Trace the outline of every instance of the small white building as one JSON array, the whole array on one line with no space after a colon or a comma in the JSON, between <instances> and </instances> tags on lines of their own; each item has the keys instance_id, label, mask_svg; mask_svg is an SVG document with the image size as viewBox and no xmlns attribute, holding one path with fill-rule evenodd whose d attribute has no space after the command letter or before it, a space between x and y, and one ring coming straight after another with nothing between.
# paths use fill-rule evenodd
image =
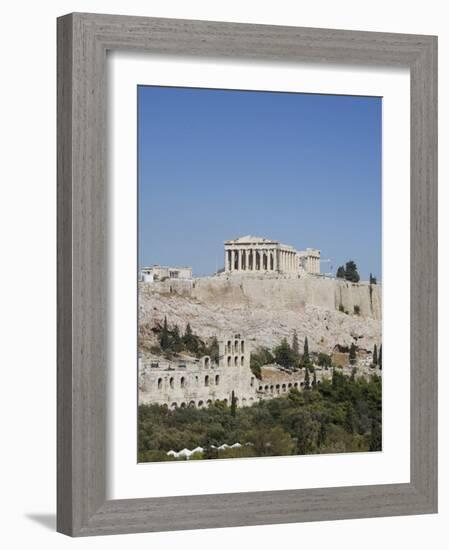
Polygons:
<instances>
[{"instance_id":1,"label":"small white building","mask_svg":"<svg viewBox=\"0 0 449 550\"><path fill-rule=\"evenodd\" d=\"M147 282L162 281L168 279L173 279L188 280L192 278L192 267L176 267L153 265L154 266L144 267L139 271L139 282Z\"/></svg>"}]
</instances>

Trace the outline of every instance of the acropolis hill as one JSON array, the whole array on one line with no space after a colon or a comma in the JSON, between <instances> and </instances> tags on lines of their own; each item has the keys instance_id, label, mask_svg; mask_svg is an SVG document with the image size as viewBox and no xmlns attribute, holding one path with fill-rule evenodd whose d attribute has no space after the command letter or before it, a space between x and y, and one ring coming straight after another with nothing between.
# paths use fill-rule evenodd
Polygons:
<instances>
[{"instance_id":1,"label":"acropolis hill","mask_svg":"<svg viewBox=\"0 0 449 550\"><path fill-rule=\"evenodd\" d=\"M295 329L301 341L307 336L311 350L330 353L336 345L349 346L354 342L358 347L370 350L381 341L381 286L365 282L353 283L340 279L319 275L319 251L314 249L298 252L291 247L266 239L255 239L251 244L246 237L225 242L225 271L214 276L197 278L173 278L169 276L154 283L139 282L139 324L141 328L140 344L147 347L155 337L149 328L163 321L165 316L171 325L178 324L181 329L189 322L197 334L203 338L243 332L254 350L258 346L274 347L284 336L290 341Z\"/></svg>"}]
</instances>

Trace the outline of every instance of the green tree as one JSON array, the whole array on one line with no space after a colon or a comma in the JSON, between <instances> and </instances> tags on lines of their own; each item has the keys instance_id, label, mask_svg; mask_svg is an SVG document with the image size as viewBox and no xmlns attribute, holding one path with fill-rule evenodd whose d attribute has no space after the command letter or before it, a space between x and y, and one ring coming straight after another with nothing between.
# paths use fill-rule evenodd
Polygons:
<instances>
[{"instance_id":1,"label":"green tree","mask_svg":"<svg viewBox=\"0 0 449 550\"><path fill-rule=\"evenodd\" d=\"M294 366L296 362L295 359L296 359L294 351L292 350L287 341L286 338L283 338L279 346L274 349L274 357L277 363L282 366L286 368L290 368Z\"/></svg>"},{"instance_id":2,"label":"green tree","mask_svg":"<svg viewBox=\"0 0 449 550\"><path fill-rule=\"evenodd\" d=\"M336 277L338 278L345 279L346 277L346 273L344 267L345 266L339 266L336 273Z\"/></svg>"},{"instance_id":3,"label":"green tree","mask_svg":"<svg viewBox=\"0 0 449 550\"><path fill-rule=\"evenodd\" d=\"M304 342L303 358L302 359L303 364L306 365L310 364L309 348L308 343L308 339L306 335Z\"/></svg>"},{"instance_id":4,"label":"green tree","mask_svg":"<svg viewBox=\"0 0 449 550\"><path fill-rule=\"evenodd\" d=\"M304 388L305 390L309 390L310 388L310 376L308 367L306 367L305 370L304 384Z\"/></svg>"},{"instance_id":5,"label":"green tree","mask_svg":"<svg viewBox=\"0 0 449 550\"><path fill-rule=\"evenodd\" d=\"M237 407L237 402L234 390L232 390L231 399L231 405L230 410L231 416L235 418L236 417Z\"/></svg>"},{"instance_id":6,"label":"green tree","mask_svg":"<svg viewBox=\"0 0 449 550\"><path fill-rule=\"evenodd\" d=\"M332 360L331 356L321 351L318 355L317 362L319 366L324 366L327 370L330 366L331 368Z\"/></svg>"},{"instance_id":7,"label":"green tree","mask_svg":"<svg viewBox=\"0 0 449 550\"><path fill-rule=\"evenodd\" d=\"M378 357L378 365L380 370L382 370L382 345L380 345Z\"/></svg>"},{"instance_id":8,"label":"green tree","mask_svg":"<svg viewBox=\"0 0 449 550\"><path fill-rule=\"evenodd\" d=\"M265 365L273 363L275 359L271 352L266 347L261 347L251 352L250 359L250 366L251 370L255 376L259 379L261 379L261 367Z\"/></svg>"},{"instance_id":9,"label":"green tree","mask_svg":"<svg viewBox=\"0 0 449 550\"><path fill-rule=\"evenodd\" d=\"M208 353L207 353L210 357L212 362L217 363L218 363L219 359L219 346L218 341L216 337L214 337L208 349Z\"/></svg>"},{"instance_id":10,"label":"green tree","mask_svg":"<svg viewBox=\"0 0 449 550\"><path fill-rule=\"evenodd\" d=\"M292 350L296 353L294 354L299 355L299 345L298 338L296 330L294 330L292 344Z\"/></svg>"},{"instance_id":11,"label":"green tree","mask_svg":"<svg viewBox=\"0 0 449 550\"><path fill-rule=\"evenodd\" d=\"M381 426L379 422L373 419L371 430L369 444L369 451L382 451L382 437Z\"/></svg>"},{"instance_id":12,"label":"green tree","mask_svg":"<svg viewBox=\"0 0 449 550\"><path fill-rule=\"evenodd\" d=\"M194 335L189 322L187 323L184 335L182 339L184 346L186 350L192 353L197 354L199 349L199 338L195 335Z\"/></svg>"},{"instance_id":13,"label":"green tree","mask_svg":"<svg viewBox=\"0 0 449 550\"><path fill-rule=\"evenodd\" d=\"M349 353L349 361L351 365L354 365L356 362L356 358L357 356L356 351L356 347L354 343L351 343L351 345Z\"/></svg>"},{"instance_id":14,"label":"green tree","mask_svg":"<svg viewBox=\"0 0 449 550\"><path fill-rule=\"evenodd\" d=\"M317 381L316 372L314 369L312 383L312 388L316 388L317 384Z\"/></svg>"},{"instance_id":15,"label":"green tree","mask_svg":"<svg viewBox=\"0 0 449 550\"><path fill-rule=\"evenodd\" d=\"M182 340L180 334L178 325L175 324L171 334L171 348L173 352L178 353L182 351L183 345Z\"/></svg>"},{"instance_id":16,"label":"green tree","mask_svg":"<svg viewBox=\"0 0 449 550\"><path fill-rule=\"evenodd\" d=\"M166 316L165 315L164 320L163 327L160 334L160 346L163 351L167 351L170 346L170 340L169 336L167 320Z\"/></svg>"},{"instance_id":17,"label":"green tree","mask_svg":"<svg viewBox=\"0 0 449 550\"><path fill-rule=\"evenodd\" d=\"M358 275L357 267L354 261L350 260L346 263L345 270L345 279L348 281L356 283L359 282L360 278L359 273Z\"/></svg>"},{"instance_id":18,"label":"green tree","mask_svg":"<svg viewBox=\"0 0 449 550\"><path fill-rule=\"evenodd\" d=\"M372 360L373 365L377 365L378 363L378 357L377 346L378 345L374 344L373 357L373 362Z\"/></svg>"}]
</instances>

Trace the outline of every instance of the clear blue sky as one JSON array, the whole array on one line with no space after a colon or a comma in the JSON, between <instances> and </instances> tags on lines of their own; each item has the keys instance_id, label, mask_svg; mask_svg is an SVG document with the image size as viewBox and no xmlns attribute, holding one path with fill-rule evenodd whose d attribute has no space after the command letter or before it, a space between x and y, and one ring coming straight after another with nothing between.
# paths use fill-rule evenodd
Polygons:
<instances>
[{"instance_id":1,"label":"clear blue sky","mask_svg":"<svg viewBox=\"0 0 449 550\"><path fill-rule=\"evenodd\" d=\"M363 280L372 272L381 280L381 98L365 97L138 86L139 229L139 265L191 265L196 276L211 273L223 266L223 241L248 234L276 239L300 249L311 247L321 249L323 258L333 260L322 264L322 272L334 271L349 258L356 262Z\"/></svg>"}]
</instances>

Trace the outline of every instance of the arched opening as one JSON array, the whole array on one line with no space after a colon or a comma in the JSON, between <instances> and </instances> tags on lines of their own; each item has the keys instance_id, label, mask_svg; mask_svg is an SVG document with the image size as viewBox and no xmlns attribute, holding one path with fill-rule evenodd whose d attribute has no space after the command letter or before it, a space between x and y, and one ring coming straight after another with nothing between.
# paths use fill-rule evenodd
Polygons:
<instances>
[{"instance_id":1,"label":"arched opening","mask_svg":"<svg viewBox=\"0 0 449 550\"><path fill-rule=\"evenodd\" d=\"M282 389L285 393L286 389L286 384L283 384L282 387Z\"/></svg>"},{"instance_id":2,"label":"arched opening","mask_svg":"<svg viewBox=\"0 0 449 550\"><path fill-rule=\"evenodd\" d=\"M182 402L180 406L182 408L186 408L186 403L184 402Z\"/></svg>"},{"instance_id":3,"label":"arched opening","mask_svg":"<svg viewBox=\"0 0 449 550\"><path fill-rule=\"evenodd\" d=\"M241 358L240 362L241 366L244 366L244 356L241 356Z\"/></svg>"},{"instance_id":4,"label":"arched opening","mask_svg":"<svg viewBox=\"0 0 449 550\"><path fill-rule=\"evenodd\" d=\"M254 385L254 377L251 377L250 384L251 387L255 386Z\"/></svg>"},{"instance_id":5,"label":"arched opening","mask_svg":"<svg viewBox=\"0 0 449 550\"><path fill-rule=\"evenodd\" d=\"M300 385L300 387L304 387L304 382L301 382Z\"/></svg>"},{"instance_id":6,"label":"arched opening","mask_svg":"<svg viewBox=\"0 0 449 550\"><path fill-rule=\"evenodd\" d=\"M238 358L236 355L234 358L234 365L237 366L238 366Z\"/></svg>"},{"instance_id":7,"label":"arched opening","mask_svg":"<svg viewBox=\"0 0 449 550\"><path fill-rule=\"evenodd\" d=\"M198 407L202 407L204 404L204 403L201 399L198 403Z\"/></svg>"},{"instance_id":8,"label":"arched opening","mask_svg":"<svg viewBox=\"0 0 449 550\"><path fill-rule=\"evenodd\" d=\"M234 353L239 353L239 344L238 340L235 340L234 345Z\"/></svg>"},{"instance_id":9,"label":"arched opening","mask_svg":"<svg viewBox=\"0 0 449 550\"><path fill-rule=\"evenodd\" d=\"M183 377L181 377L180 382L181 388L184 388L185 386L185 378Z\"/></svg>"},{"instance_id":10,"label":"arched opening","mask_svg":"<svg viewBox=\"0 0 449 550\"><path fill-rule=\"evenodd\" d=\"M219 385L220 379L219 375L216 375L215 378L215 385Z\"/></svg>"},{"instance_id":11,"label":"arched opening","mask_svg":"<svg viewBox=\"0 0 449 550\"><path fill-rule=\"evenodd\" d=\"M170 386L170 388L174 388L174 379L175 378L171 377L169 382Z\"/></svg>"},{"instance_id":12,"label":"arched opening","mask_svg":"<svg viewBox=\"0 0 449 550\"><path fill-rule=\"evenodd\" d=\"M176 409L177 407L177 403L175 402L173 402L170 407L172 410Z\"/></svg>"},{"instance_id":13,"label":"arched opening","mask_svg":"<svg viewBox=\"0 0 449 550\"><path fill-rule=\"evenodd\" d=\"M277 392L281 391L280 390L280 385L278 384L277 383L276 388Z\"/></svg>"},{"instance_id":14,"label":"arched opening","mask_svg":"<svg viewBox=\"0 0 449 550\"><path fill-rule=\"evenodd\" d=\"M246 404L246 400L247 402L246 398L242 398L242 406L245 406Z\"/></svg>"},{"instance_id":15,"label":"arched opening","mask_svg":"<svg viewBox=\"0 0 449 550\"><path fill-rule=\"evenodd\" d=\"M195 376L195 381L197 386L199 383L199 377L197 376Z\"/></svg>"},{"instance_id":16,"label":"arched opening","mask_svg":"<svg viewBox=\"0 0 449 550\"><path fill-rule=\"evenodd\" d=\"M209 377L207 374L205 377L205 386L209 386Z\"/></svg>"},{"instance_id":17,"label":"arched opening","mask_svg":"<svg viewBox=\"0 0 449 550\"><path fill-rule=\"evenodd\" d=\"M264 388L265 391L268 391L269 387L267 384Z\"/></svg>"},{"instance_id":18,"label":"arched opening","mask_svg":"<svg viewBox=\"0 0 449 550\"><path fill-rule=\"evenodd\" d=\"M209 357L205 357L204 362L205 367L208 368L209 368L210 364L210 359Z\"/></svg>"},{"instance_id":19,"label":"arched opening","mask_svg":"<svg viewBox=\"0 0 449 550\"><path fill-rule=\"evenodd\" d=\"M270 390L272 394L274 390L274 386L272 385L271 384L270 389Z\"/></svg>"},{"instance_id":20,"label":"arched opening","mask_svg":"<svg viewBox=\"0 0 449 550\"><path fill-rule=\"evenodd\" d=\"M195 403L193 400L189 402L189 408L193 408L195 407Z\"/></svg>"},{"instance_id":21,"label":"arched opening","mask_svg":"<svg viewBox=\"0 0 449 550\"><path fill-rule=\"evenodd\" d=\"M289 383L288 386L288 388L292 388L292 383Z\"/></svg>"},{"instance_id":22,"label":"arched opening","mask_svg":"<svg viewBox=\"0 0 449 550\"><path fill-rule=\"evenodd\" d=\"M231 366L231 356L228 356L227 359L227 366Z\"/></svg>"},{"instance_id":23,"label":"arched opening","mask_svg":"<svg viewBox=\"0 0 449 550\"><path fill-rule=\"evenodd\" d=\"M263 386L259 386L258 391L263 391Z\"/></svg>"},{"instance_id":24,"label":"arched opening","mask_svg":"<svg viewBox=\"0 0 449 550\"><path fill-rule=\"evenodd\" d=\"M241 341L241 352L242 354L245 353L244 348L244 341Z\"/></svg>"},{"instance_id":25,"label":"arched opening","mask_svg":"<svg viewBox=\"0 0 449 550\"><path fill-rule=\"evenodd\" d=\"M294 384L295 389L296 388L298 387L298 383L296 381Z\"/></svg>"},{"instance_id":26,"label":"arched opening","mask_svg":"<svg viewBox=\"0 0 449 550\"><path fill-rule=\"evenodd\" d=\"M210 400L207 400L207 406L210 406L212 404L212 400L208 399Z\"/></svg>"},{"instance_id":27,"label":"arched opening","mask_svg":"<svg viewBox=\"0 0 449 550\"><path fill-rule=\"evenodd\" d=\"M161 390L162 388L162 378L159 378L157 382L158 389Z\"/></svg>"},{"instance_id":28,"label":"arched opening","mask_svg":"<svg viewBox=\"0 0 449 550\"><path fill-rule=\"evenodd\" d=\"M227 353L230 354L231 352L231 341L228 341L227 344Z\"/></svg>"}]
</instances>

